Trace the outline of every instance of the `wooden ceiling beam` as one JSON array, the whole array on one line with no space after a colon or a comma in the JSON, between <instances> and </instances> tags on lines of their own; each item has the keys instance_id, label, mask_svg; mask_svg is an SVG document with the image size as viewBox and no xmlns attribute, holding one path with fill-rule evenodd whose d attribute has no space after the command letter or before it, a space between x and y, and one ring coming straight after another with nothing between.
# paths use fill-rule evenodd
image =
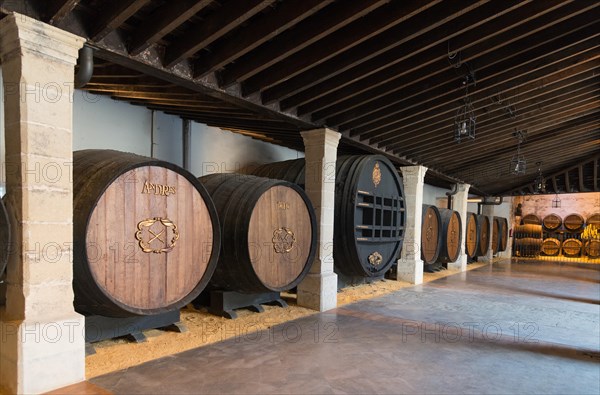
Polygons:
<instances>
[{"instance_id":1,"label":"wooden ceiling beam","mask_svg":"<svg viewBox=\"0 0 600 395\"><path fill-rule=\"evenodd\" d=\"M101 14L95 16L90 22L91 29L89 31L88 37L93 41L97 42L103 39L111 32L117 29L128 19L143 7L148 4L151 0L113 0L104 5Z\"/></svg>"},{"instance_id":2,"label":"wooden ceiling beam","mask_svg":"<svg viewBox=\"0 0 600 395\"><path fill-rule=\"evenodd\" d=\"M515 186L524 184L527 179L531 184L537 175L535 164L538 159L546 165L543 157L539 157L531 161L531 165L529 171L525 174L515 175L510 172L510 156L502 162L500 162L494 167L489 167L485 169L481 168L473 168L467 173L462 173L461 176L468 177L480 188L497 192L509 189ZM564 156L563 160L554 164L553 167L561 167L580 158L582 153L584 155L594 154L591 151L578 153L573 150L569 150L569 156ZM497 189L500 182L506 189ZM543 170L543 174L548 172Z\"/></svg>"},{"instance_id":3,"label":"wooden ceiling beam","mask_svg":"<svg viewBox=\"0 0 600 395\"><path fill-rule=\"evenodd\" d=\"M256 74L242 82L242 93L246 96L269 87L286 80L305 70L365 41L399 24L409 18L440 2L441 0L409 0L401 2L391 2L387 5L373 11L355 23L346 26L324 37L317 42L280 61L272 66Z\"/></svg>"},{"instance_id":4,"label":"wooden ceiling beam","mask_svg":"<svg viewBox=\"0 0 600 395\"><path fill-rule=\"evenodd\" d=\"M44 13L44 21L50 24L55 25L59 24L68 14L72 12L75 7L76 7L80 0L46 0L46 9Z\"/></svg>"},{"instance_id":5,"label":"wooden ceiling beam","mask_svg":"<svg viewBox=\"0 0 600 395\"><path fill-rule=\"evenodd\" d=\"M518 186L529 183L533 185L533 182L538 174L533 170L526 174L516 175L510 173L508 160L504 165L495 169L491 169L486 172L479 169L469 175L474 181L479 188L487 190L492 194L504 194L506 190L509 190ZM556 162L557 167L563 167L578 160L582 157L573 151L570 156L565 157L564 161ZM593 152L582 152L583 156L593 154ZM535 160L531 169L535 169ZM559 189L560 187L561 181L558 181ZM546 177L546 180L549 181L550 177ZM551 189L555 190L553 184ZM547 172L543 171L543 174Z\"/></svg>"},{"instance_id":6,"label":"wooden ceiling beam","mask_svg":"<svg viewBox=\"0 0 600 395\"><path fill-rule=\"evenodd\" d=\"M506 113L506 107L495 105L491 103L478 114L478 121L476 127L480 135L483 130L487 139L493 136L492 131L500 127L505 130L510 125L518 124L537 114L546 113L555 109L562 110L563 108L555 106L549 109L549 107L559 103L563 106L573 100L578 100L579 96L592 93L597 95L598 89L589 78L589 80L571 84L560 89L548 89L549 87L539 91L534 91L532 95L521 96L519 101L515 101L510 106L518 109L518 116L511 116ZM403 131L395 137L380 143L389 147L398 142L403 142L406 149L421 147L432 144L437 146L440 142L440 135L444 135L453 140L454 119L450 117L440 117L433 120Z\"/></svg>"},{"instance_id":7,"label":"wooden ceiling beam","mask_svg":"<svg viewBox=\"0 0 600 395\"><path fill-rule=\"evenodd\" d=\"M364 117L380 109L382 105L388 106L392 103L411 99L416 96L421 97L426 94L434 97L441 95L449 89L455 89L460 86L459 76L456 72L466 73L466 68L456 70L449 65L447 56L429 65L419 65L419 60L426 61L428 57L439 59L439 54L427 53L422 56L411 57L409 62L402 62L406 67L406 72L385 84L350 97L338 104L315 112L312 116L313 121L325 120L327 124L338 125L360 117ZM478 80L482 78L482 73L489 76L492 72L501 73L507 68L497 64L508 63L510 59L521 61L531 58L531 51L537 47L554 42L564 36L554 34L550 35L538 34L514 42L502 43L485 40L481 45L494 45L483 51L476 51L481 46L476 46L461 51L461 57L477 69L476 74ZM570 31L565 25L561 31L575 32L583 28L582 24L586 22L594 22L587 13L582 19L570 20ZM440 47L433 52L444 49Z\"/></svg>"},{"instance_id":8,"label":"wooden ceiling beam","mask_svg":"<svg viewBox=\"0 0 600 395\"><path fill-rule=\"evenodd\" d=\"M438 31L447 30L438 36L437 40L447 41L449 37L448 30L460 29L464 26L468 27L475 23L482 23L488 13L492 17L505 8L509 2L493 3L498 5L491 10L490 3L482 7L482 2L475 0L461 2L443 3L427 9L412 17L407 21L393 27L330 59L262 92L262 101L266 104L281 100L317 84L322 81L348 71L352 68L366 62L370 64L370 60L408 41L413 40L425 46L430 41L429 36L423 38L428 32L451 22L452 28L438 29ZM477 18L473 17L475 8L477 12Z\"/></svg>"},{"instance_id":9,"label":"wooden ceiling beam","mask_svg":"<svg viewBox=\"0 0 600 395\"><path fill-rule=\"evenodd\" d=\"M280 3L271 13L262 15L251 25L244 29L243 34L232 40L224 40L219 42L207 53L197 59L194 64L194 74L195 78L203 77L251 51L295 25L329 5L333 0L305 0L301 1Z\"/></svg>"},{"instance_id":10,"label":"wooden ceiling beam","mask_svg":"<svg viewBox=\"0 0 600 395\"><path fill-rule=\"evenodd\" d=\"M476 166L500 155L508 155L509 157L516 152L516 140L512 139L495 149L486 152L486 154L469 155L465 155L465 159L457 162L453 154L448 154L449 159L454 157L454 160L442 160L432 159L441 166L445 167L451 175L463 168L468 168ZM544 143L561 136L568 136L568 140L581 137L588 135L593 126L598 124L598 117L596 113L595 119L588 120L580 124L571 124L558 128L554 128L545 133L539 133L533 136L529 142L521 145L525 153L525 144L528 148L533 144L535 144L534 150L545 149ZM453 151L453 153L460 153L461 157L463 153L459 148Z\"/></svg>"},{"instance_id":11,"label":"wooden ceiling beam","mask_svg":"<svg viewBox=\"0 0 600 395\"><path fill-rule=\"evenodd\" d=\"M597 88L593 86L571 94L566 93L558 97L542 98L540 102L522 110L517 117L502 116L489 120L480 121L476 138L470 145L478 145L483 141L491 139L503 131L522 130L532 118L541 118L563 114L567 111L575 114L580 107L582 102L593 104L597 94ZM385 146L389 149L395 149L394 145L400 142L403 150L412 150L427 151L430 144L439 148L454 146L454 123L451 119L434 125L429 129L416 129L413 134L408 130L399 135L393 140L386 142Z\"/></svg>"},{"instance_id":12,"label":"wooden ceiling beam","mask_svg":"<svg viewBox=\"0 0 600 395\"><path fill-rule=\"evenodd\" d=\"M510 121L489 131L479 133L482 137L478 140L476 139L469 144L466 141L461 149L465 151L473 150L478 151L484 148L486 143L491 146L499 143L494 139L509 138L514 130L537 130L541 129L546 125L551 125L556 122L561 121L566 122L580 117L584 117L598 110L597 101L595 95L589 95L568 105L560 104L554 105L549 109L543 109L532 114L528 118L520 120ZM408 154L412 152L421 156L427 156L431 154L432 149L429 145L407 144L400 142L393 145L386 146L387 149L400 154ZM438 149L443 148L450 149L458 144L454 141L451 129L447 139L439 140ZM464 147L467 143L469 148Z\"/></svg>"},{"instance_id":13,"label":"wooden ceiling beam","mask_svg":"<svg viewBox=\"0 0 600 395\"><path fill-rule=\"evenodd\" d=\"M300 26L287 30L247 55L240 58L234 63L227 66L219 75L222 89L230 87L235 83L242 81L259 72L341 28L361 18L379 7L387 4L390 0L345 0L341 3L336 3L309 18Z\"/></svg>"},{"instance_id":14,"label":"wooden ceiling beam","mask_svg":"<svg viewBox=\"0 0 600 395\"><path fill-rule=\"evenodd\" d=\"M549 45L544 45L534 49L526 55L522 55L523 61L515 65L512 59L501 62L487 69L479 70L477 85L471 88L470 99L475 109L483 100L488 100L499 92L529 83L561 71L573 63L591 61L600 53L598 41L591 38L576 44L564 47L553 47ZM339 125L340 130L352 130L352 134L360 134L364 140L369 139L376 142L385 139L386 130L397 125L410 126L410 120L421 121L437 116L441 113L456 112L461 105L466 91L460 86L460 77L454 82L435 89L436 95L429 92L415 96L404 102L401 97L394 101L394 105L372 112L368 116L360 117Z\"/></svg>"},{"instance_id":15,"label":"wooden ceiling beam","mask_svg":"<svg viewBox=\"0 0 600 395\"><path fill-rule=\"evenodd\" d=\"M319 126L288 113L283 113L271 107L264 106L254 98L242 98L239 94L233 91L219 89L216 82L206 79L193 79L193 71L182 62L175 68L165 68L161 61L161 54L154 45L142 54L138 55L132 55L127 52L123 38L119 35L110 34L104 41L90 44L96 48L95 57L99 59L117 64L130 70L140 72L147 75L179 86L238 107L247 109L258 114L275 119L279 119L306 130L314 129ZM77 25L71 25L71 31L76 34L82 34Z\"/></svg>"},{"instance_id":16,"label":"wooden ceiling beam","mask_svg":"<svg viewBox=\"0 0 600 395\"><path fill-rule=\"evenodd\" d=\"M247 20L269 7L272 6L275 0L246 0L241 2L237 2L235 7L224 6L214 12L205 20L201 21L186 31L185 35L178 40L167 47L164 58L164 65L168 68L172 67L183 60L192 56L196 53L227 33L238 27Z\"/></svg>"},{"instance_id":17,"label":"wooden ceiling beam","mask_svg":"<svg viewBox=\"0 0 600 395\"><path fill-rule=\"evenodd\" d=\"M574 164L572 163L546 177L548 179L550 178L555 179L558 177L562 176L566 173L581 166L584 166L592 162L596 165L600 159L600 155L599 157L598 154L594 154L582 160L580 159ZM511 194L512 192L520 190L525 188L532 183L528 183L505 191L503 194ZM594 166L594 189L598 192L597 177L597 166ZM556 191L556 184L554 188Z\"/></svg>"},{"instance_id":18,"label":"wooden ceiling beam","mask_svg":"<svg viewBox=\"0 0 600 395\"><path fill-rule=\"evenodd\" d=\"M134 31L129 34L128 44L129 52L134 55L138 55L149 47L163 38L196 14L212 3L212 0L179 0L171 2L167 2L155 10L146 18L141 23Z\"/></svg>"},{"instance_id":19,"label":"wooden ceiling beam","mask_svg":"<svg viewBox=\"0 0 600 395\"><path fill-rule=\"evenodd\" d=\"M547 84L555 83L562 80L597 67L600 50L591 40L562 50L564 57L555 52L547 57L543 56L536 60L536 64L527 68L525 64L498 75L490 81L478 83L477 91L469 95L474 107L485 105L487 101L499 93L509 90L518 91L520 95L524 95ZM400 128L411 128L414 124L424 122L443 115L449 118L454 117L464 94L464 90L457 90L445 95L434 103L426 102L422 104L412 101L416 105L404 107L400 110L387 113L381 118L353 130L352 134L360 135L362 140L373 139L377 141L383 141L390 137L394 137ZM589 48L590 44L593 48Z\"/></svg>"},{"instance_id":20,"label":"wooden ceiling beam","mask_svg":"<svg viewBox=\"0 0 600 395\"><path fill-rule=\"evenodd\" d=\"M500 153L516 153L517 141L511 135L505 133L504 137L495 139L495 144L488 144L477 150L472 150L471 147L462 147L458 146L448 152L460 152L463 156L459 165L455 158L451 155L438 155L429 159L445 167L451 171L455 171L457 166L473 165ZM581 137L593 138L593 130L598 127L598 111L594 113L589 113L578 118L571 119L565 122L561 122L557 125L549 124L544 125L532 135L532 143L525 143L521 147L530 147L533 143L537 144L541 144L545 141L543 135L546 135L557 138L561 136L568 137L566 133L581 133Z\"/></svg>"},{"instance_id":21,"label":"wooden ceiling beam","mask_svg":"<svg viewBox=\"0 0 600 395\"><path fill-rule=\"evenodd\" d=\"M567 104L563 110L556 107L551 111L539 113L526 120L523 120L519 123L516 122L505 126L499 126L493 129L484 130L482 134L483 138L479 143L472 142L472 144L465 142L461 148L465 154L477 155L488 150L493 150L498 149L501 144L510 144L513 130L527 130L527 132L533 134L545 129L552 128L559 125L565 125L581 119L583 123L586 117L598 110L594 105L594 96L589 95L586 97L582 97L576 102L572 104ZM414 151L402 147L402 152L417 152L421 155L436 160L443 157L443 154L432 154L432 151L428 149L424 150L415 149ZM444 142L444 146L452 147L455 143L450 136L448 143ZM593 125L588 126L593 129Z\"/></svg>"},{"instance_id":22,"label":"wooden ceiling beam","mask_svg":"<svg viewBox=\"0 0 600 395\"><path fill-rule=\"evenodd\" d=\"M388 55L376 57L363 66L351 69L338 77L327 80L281 102L281 107L285 109L298 106L298 114L322 112L314 115L313 119L320 120L335 114L337 109L352 108L368 100L372 100L386 93L388 89L400 89L403 85L428 79L437 72L448 70L448 41L429 48L420 46L418 42L409 41ZM494 19L474 30L469 30L450 38L454 51L462 50L461 57L466 61L470 61L475 57L480 57L519 38L535 33L549 25L564 19L567 11L561 12L562 8L547 13L526 23L514 17L512 12ZM435 62L441 69L433 70L426 66ZM329 112L328 107L336 106ZM571 12L580 11L581 7Z\"/></svg>"}]
</instances>

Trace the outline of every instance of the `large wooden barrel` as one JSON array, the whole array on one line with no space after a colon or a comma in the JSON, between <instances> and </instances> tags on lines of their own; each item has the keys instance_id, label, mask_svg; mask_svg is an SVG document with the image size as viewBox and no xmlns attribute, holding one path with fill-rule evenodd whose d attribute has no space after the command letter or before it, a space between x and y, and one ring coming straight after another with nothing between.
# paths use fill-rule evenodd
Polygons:
<instances>
[{"instance_id":1,"label":"large wooden barrel","mask_svg":"<svg viewBox=\"0 0 600 395\"><path fill-rule=\"evenodd\" d=\"M462 245L462 235L461 231L462 227L462 223L460 215L457 211L443 208L439 210L441 221L441 243L437 260L440 263L444 263L455 262L459 257Z\"/></svg>"},{"instance_id":2,"label":"large wooden barrel","mask_svg":"<svg viewBox=\"0 0 600 395\"><path fill-rule=\"evenodd\" d=\"M466 253L469 258L473 258L477 256L478 247L479 241L479 228L478 230L479 223L477 218L477 214L471 212L467 212L466 225L466 232L465 249Z\"/></svg>"},{"instance_id":3,"label":"large wooden barrel","mask_svg":"<svg viewBox=\"0 0 600 395\"><path fill-rule=\"evenodd\" d=\"M518 239L519 238L542 238L542 225L528 224L526 225L521 225L515 226L514 233L514 237Z\"/></svg>"},{"instance_id":4,"label":"large wooden barrel","mask_svg":"<svg viewBox=\"0 0 600 395\"><path fill-rule=\"evenodd\" d=\"M436 262L440 253L442 241L442 221L439 210L436 206L426 205L422 205L422 212L421 243L421 258L425 264L431 264Z\"/></svg>"},{"instance_id":5,"label":"large wooden barrel","mask_svg":"<svg viewBox=\"0 0 600 395\"><path fill-rule=\"evenodd\" d=\"M180 308L192 301L207 285L216 265L220 243L220 228L216 211L208 193L192 174L170 163L129 153L107 150L85 150L74 152L74 276L75 308L82 313L118 317L156 314Z\"/></svg>"},{"instance_id":6,"label":"large wooden barrel","mask_svg":"<svg viewBox=\"0 0 600 395\"><path fill-rule=\"evenodd\" d=\"M585 251L587 256L591 258L596 258L600 257L600 240L594 239L590 240L588 240L585 244Z\"/></svg>"},{"instance_id":7,"label":"large wooden barrel","mask_svg":"<svg viewBox=\"0 0 600 395\"><path fill-rule=\"evenodd\" d=\"M549 231L554 231L560 228L562 224L562 218L556 214L552 213L544 217L542 225L543 225L544 229L548 230Z\"/></svg>"},{"instance_id":8,"label":"large wooden barrel","mask_svg":"<svg viewBox=\"0 0 600 395\"><path fill-rule=\"evenodd\" d=\"M383 276L397 259L402 247L405 220L404 197L402 180L394 166L386 157L378 155L339 156L336 163L335 184L335 212L333 253L336 272L352 277L376 277ZM300 159L263 165L253 171L254 175L284 180L296 183L304 188L305 170L305 159Z\"/></svg>"},{"instance_id":9,"label":"large wooden barrel","mask_svg":"<svg viewBox=\"0 0 600 395\"><path fill-rule=\"evenodd\" d=\"M317 243L317 224L313 206L303 190L297 185L284 181L237 174L213 174L199 178L214 200L222 227L222 247L217 267L209 285L211 289L229 290L247 293L278 292L288 290L296 286L307 273L314 259Z\"/></svg>"},{"instance_id":10,"label":"large wooden barrel","mask_svg":"<svg viewBox=\"0 0 600 395\"><path fill-rule=\"evenodd\" d=\"M0 198L0 278L2 278L8 260L9 250L10 252L11 232L9 218L2 198Z\"/></svg>"},{"instance_id":11,"label":"large wooden barrel","mask_svg":"<svg viewBox=\"0 0 600 395\"><path fill-rule=\"evenodd\" d=\"M504 217L496 217L494 218L498 220L499 227L499 231L498 250L500 251L504 251L507 249L508 241L508 220Z\"/></svg>"},{"instance_id":12,"label":"large wooden barrel","mask_svg":"<svg viewBox=\"0 0 600 395\"><path fill-rule=\"evenodd\" d=\"M584 218L581 215L574 213L566 216L563 221L564 226L565 230L569 231L570 232L576 232L582 230L583 230L585 222Z\"/></svg>"},{"instance_id":13,"label":"large wooden barrel","mask_svg":"<svg viewBox=\"0 0 600 395\"><path fill-rule=\"evenodd\" d=\"M528 214L523 217L520 223L524 225L527 224L542 225L542 221L541 220L537 215L533 214Z\"/></svg>"},{"instance_id":14,"label":"large wooden barrel","mask_svg":"<svg viewBox=\"0 0 600 395\"><path fill-rule=\"evenodd\" d=\"M566 240L562 243L562 247L563 255L568 256L578 256L581 254L583 245L581 241L577 239L571 238Z\"/></svg>"},{"instance_id":15,"label":"large wooden barrel","mask_svg":"<svg viewBox=\"0 0 600 395\"><path fill-rule=\"evenodd\" d=\"M489 238L491 237L490 232L490 221L488 217L484 215L477 215L479 238L478 246L476 256L483 256L487 254L489 249Z\"/></svg>"},{"instance_id":16,"label":"large wooden barrel","mask_svg":"<svg viewBox=\"0 0 600 395\"><path fill-rule=\"evenodd\" d=\"M541 251L544 255L551 256L555 256L559 254L560 252L561 244L560 240L559 240L555 238L547 238L545 239L544 239L542 244Z\"/></svg>"},{"instance_id":17,"label":"large wooden barrel","mask_svg":"<svg viewBox=\"0 0 600 395\"><path fill-rule=\"evenodd\" d=\"M541 248L542 244L542 239L536 238L523 238L515 240L515 249L517 256L524 257L537 257L540 253Z\"/></svg>"}]
</instances>

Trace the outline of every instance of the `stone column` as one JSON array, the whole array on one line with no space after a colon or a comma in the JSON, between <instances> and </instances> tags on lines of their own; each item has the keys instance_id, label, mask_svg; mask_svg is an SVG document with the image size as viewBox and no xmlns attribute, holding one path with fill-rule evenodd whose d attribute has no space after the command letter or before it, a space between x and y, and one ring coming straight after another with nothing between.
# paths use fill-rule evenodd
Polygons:
<instances>
[{"instance_id":1,"label":"stone column","mask_svg":"<svg viewBox=\"0 0 600 395\"><path fill-rule=\"evenodd\" d=\"M301 133L304 141L306 166L305 177L305 189L315 209L319 232L317 252L309 273L298 287L298 305L321 311L328 310L337 307L337 276L334 272L333 249L334 219L335 187L335 174L337 154L337 148L341 134L324 128L303 132Z\"/></svg>"},{"instance_id":2,"label":"stone column","mask_svg":"<svg viewBox=\"0 0 600 395\"><path fill-rule=\"evenodd\" d=\"M422 166L407 166L401 168L404 188L406 217L404 239L401 257L398 261L397 270L397 280L409 282L413 284L421 284L423 281L423 274L424 264L421 258L421 236L423 196L424 178L427 168Z\"/></svg>"},{"instance_id":3,"label":"stone column","mask_svg":"<svg viewBox=\"0 0 600 395\"><path fill-rule=\"evenodd\" d=\"M489 228L488 251L486 255L481 257L482 262L492 263L493 259L492 241L493 221L494 213L496 205L482 205L482 215L487 216L489 220L490 227Z\"/></svg>"},{"instance_id":4,"label":"stone column","mask_svg":"<svg viewBox=\"0 0 600 395\"><path fill-rule=\"evenodd\" d=\"M462 222L461 235L462 245L460 246L461 250L460 254L456 262L448 263L448 268L452 268L461 271L466 271L467 265L467 255L465 250L466 230L467 223L466 222L467 215L468 195L470 184L459 184L457 193L453 197L453 209L459 213Z\"/></svg>"},{"instance_id":5,"label":"stone column","mask_svg":"<svg viewBox=\"0 0 600 395\"><path fill-rule=\"evenodd\" d=\"M6 306L0 309L0 392L17 393L39 393L82 381L85 373L84 319L73 310L72 269L72 220L73 216L72 153L72 107L74 68L83 39L51 26L19 14L11 14L0 21L0 54L4 84L7 200L14 242L7 269Z\"/></svg>"}]
</instances>

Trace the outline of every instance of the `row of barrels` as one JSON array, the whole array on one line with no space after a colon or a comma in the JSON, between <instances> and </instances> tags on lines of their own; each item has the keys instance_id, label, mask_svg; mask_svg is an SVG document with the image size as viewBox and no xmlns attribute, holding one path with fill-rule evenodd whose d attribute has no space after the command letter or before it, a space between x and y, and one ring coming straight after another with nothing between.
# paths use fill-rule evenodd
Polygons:
<instances>
[{"instance_id":1,"label":"row of barrels","mask_svg":"<svg viewBox=\"0 0 600 395\"><path fill-rule=\"evenodd\" d=\"M316 250L317 226L313 208L303 190L290 183L240 175L224 175L196 178L184 169L167 162L126 153L104 150L86 150L74 152L74 277L75 309L82 313L117 317L157 314L181 308L195 299L205 288L216 287L243 292L283 291L295 286L308 271ZM278 202L286 202L286 210L278 209Z\"/></svg>"},{"instance_id":2,"label":"row of barrels","mask_svg":"<svg viewBox=\"0 0 600 395\"><path fill-rule=\"evenodd\" d=\"M556 231L562 228L568 232L579 232L583 230L586 225L592 225L600 229L600 213L592 214L586 219L581 215L576 213L568 214L563 220L558 214L551 213L542 219L534 214L525 215L521 220L521 225L541 225L546 230L551 232Z\"/></svg>"},{"instance_id":3,"label":"row of barrels","mask_svg":"<svg viewBox=\"0 0 600 395\"><path fill-rule=\"evenodd\" d=\"M462 245L462 220L458 212L450 209L445 209L430 205L423 205L423 211L421 237L421 257L425 265L429 265L437 263L442 264L457 261ZM494 254L506 250L508 242L508 222L506 218L500 217L493 217L491 225L491 235L490 234L490 219L486 216L468 212L466 220L466 238L464 246L466 254L470 258L487 255L490 245L489 241L491 237L491 247Z\"/></svg>"},{"instance_id":4,"label":"row of barrels","mask_svg":"<svg viewBox=\"0 0 600 395\"><path fill-rule=\"evenodd\" d=\"M537 257L541 254L548 256L556 256L560 254L569 257L581 256L583 253L592 258L600 257L600 240L591 239L593 240L582 241L576 238L568 238L562 241L554 237L543 238L543 232L542 225L528 224L516 226L514 232L515 240L515 253L521 257Z\"/></svg>"},{"instance_id":5,"label":"row of barrels","mask_svg":"<svg viewBox=\"0 0 600 395\"><path fill-rule=\"evenodd\" d=\"M592 258L596 258L600 257L600 240L593 240L582 241L578 239L572 238L567 239L561 242L559 239L550 237L544 239L541 245L541 254L548 256L556 256L562 253L562 255L569 257L576 257L584 254Z\"/></svg>"},{"instance_id":6,"label":"row of barrels","mask_svg":"<svg viewBox=\"0 0 600 395\"><path fill-rule=\"evenodd\" d=\"M268 165L256 170L271 178L253 175L217 174L196 178L189 172L171 163L122 152L106 150L83 150L73 154L74 202L74 278L75 308L80 313L119 317L157 314L181 308L195 299L206 289L230 290L245 293L280 292L295 287L307 273L316 253L318 227L314 210L304 190L304 160ZM336 166L336 194L334 236L335 272L358 276L382 276L395 261L402 246L405 218L402 181L394 167L384 156L339 156Z\"/></svg>"}]
</instances>

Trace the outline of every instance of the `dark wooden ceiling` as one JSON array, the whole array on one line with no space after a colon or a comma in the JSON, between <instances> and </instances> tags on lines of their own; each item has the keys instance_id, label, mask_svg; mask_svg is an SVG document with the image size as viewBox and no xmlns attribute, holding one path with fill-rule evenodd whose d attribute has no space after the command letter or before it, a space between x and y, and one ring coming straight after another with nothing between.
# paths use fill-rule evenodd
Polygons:
<instances>
[{"instance_id":1,"label":"dark wooden ceiling","mask_svg":"<svg viewBox=\"0 0 600 395\"><path fill-rule=\"evenodd\" d=\"M548 178L547 192L598 191L598 172L600 146L598 77L600 33L599 2L590 0L483 1L461 0L400 1L354 0L325 1L311 0L176 0L0 0L2 13L17 11L88 38L97 59L94 76L85 89L215 126L231 129L269 142L302 149L299 131L326 126L342 133L342 152L369 152L385 154L399 165L421 164L430 168L426 181L441 186L460 180L472 184L474 191L484 195L528 193L537 174L537 161ZM476 117L476 139L454 142L454 122L457 111L464 103L466 84ZM513 175L508 167L517 147L514 131L526 131L527 137L520 149L527 162L527 174Z\"/></svg>"}]
</instances>

